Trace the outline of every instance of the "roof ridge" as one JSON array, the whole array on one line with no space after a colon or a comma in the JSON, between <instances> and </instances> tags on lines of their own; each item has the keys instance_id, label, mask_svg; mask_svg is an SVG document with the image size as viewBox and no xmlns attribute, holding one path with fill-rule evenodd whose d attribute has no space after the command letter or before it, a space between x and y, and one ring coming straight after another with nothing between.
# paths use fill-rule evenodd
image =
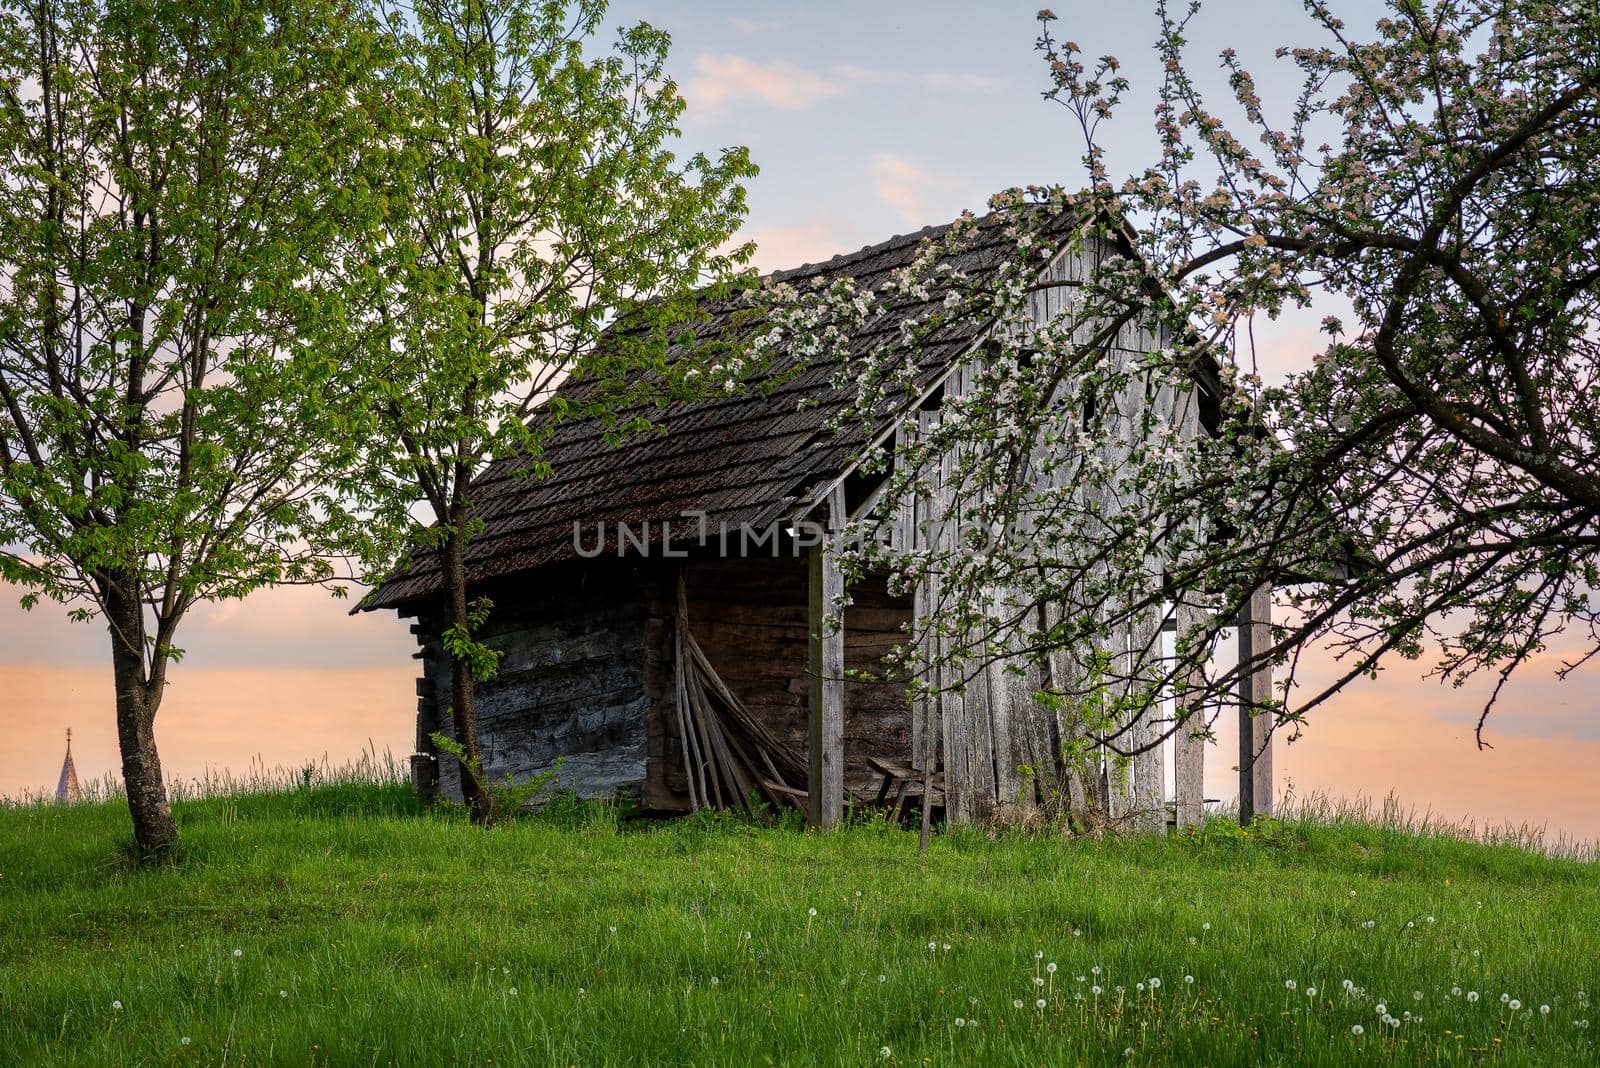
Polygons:
<instances>
[{"instance_id":1,"label":"roof ridge","mask_svg":"<svg viewBox=\"0 0 1600 1068\"><path fill-rule=\"evenodd\" d=\"M781 281L807 274L829 271L863 259L946 232L962 221L963 215L948 222L926 225L917 230L895 235L852 252L840 253L826 260L806 263L793 267L774 270L762 276L764 280ZM973 216L973 222L980 226L990 221L999 213L993 211Z\"/></svg>"}]
</instances>

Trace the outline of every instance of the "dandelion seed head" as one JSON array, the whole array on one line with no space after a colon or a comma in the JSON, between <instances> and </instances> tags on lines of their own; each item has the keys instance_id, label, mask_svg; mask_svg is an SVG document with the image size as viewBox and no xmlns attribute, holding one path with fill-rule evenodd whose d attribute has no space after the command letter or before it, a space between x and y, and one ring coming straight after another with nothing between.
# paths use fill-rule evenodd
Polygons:
<instances>
[{"instance_id":1,"label":"dandelion seed head","mask_svg":"<svg viewBox=\"0 0 1600 1068\"><path fill-rule=\"evenodd\" d=\"M1295 990L1297 986L1296 980L1289 979L1284 981L1285 988L1291 991Z\"/></svg>"},{"instance_id":2,"label":"dandelion seed head","mask_svg":"<svg viewBox=\"0 0 1600 1068\"><path fill-rule=\"evenodd\" d=\"M186 1046L190 1045L192 1040L191 1040L190 1036L184 1036L180 1038L180 1044Z\"/></svg>"},{"instance_id":3,"label":"dandelion seed head","mask_svg":"<svg viewBox=\"0 0 1600 1068\"><path fill-rule=\"evenodd\" d=\"M1475 991L1469 991L1466 995L1466 1000L1470 1003L1476 1003L1479 999L1479 993Z\"/></svg>"},{"instance_id":4,"label":"dandelion seed head","mask_svg":"<svg viewBox=\"0 0 1600 1068\"><path fill-rule=\"evenodd\" d=\"M123 1007L121 1000L113 1000L111 1006L114 1011L121 1011Z\"/></svg>"},{"instance_id":5,"label":"dandelion seed head","mask_svg":"<svg viewBox=\"0 0 1600 1068\"><path fill-rule=\"evenodd\" d=\"M1512 999L1509 1003L1509 1008L1513 1011L1521 1010L1522 1004L1519 999Z\"/></svg>"},{"instance_id":6,"label":"dandelion seed head","mask_svg":"<svg viewBox=\"0 0 1600 1068\"><path fill-rule=\"evenodd\" d=\"M818 910L814 907L810 907L808 910L808 914L810 917L814 917L818 915Z\"/></svg>"},{"instance_id":7,"label":"dandelion seed head","mask_svg":"<svg viewBox=\"0 0 1600 1068\"><path fill-rule=\"evenodd\" d=\"M1551 1010L1549 1004L1541 1004L1539 1011L1541 1015L1549 1015Z\"/></svg>"},{"instance_id":8,"label":"dandelion seed head","mask_svg":"<svg viewBox=\"0 0 1600 1068\"><path fill-rule=\"evenodd\" d=\"M1053 961L1046 964L1046 971L1051 974L1054 974L1057 970L1057 964Z\"/></svg>"},{"instance_id":9,"label":"dandelion seed head","mask_svg":"<svg viewBox=\"0 0 1600 1068\"><path fill-rule=\"evenodd\" d=\"M233 957L237 959L242 957L242 948L235 948L232 952Z\"/></svg>"},{"instance_id":10,"label":"dandelion seed head","mask_svg":"<svg viewBox=\"0 0 1600 1068\"><path fill-rule=\"evenodd\" d=\"M1096 996L1098 996L1103 993L1103 988L1098 985L1093 985L1091 988L1091 993Z\"/></svg>"},{"instance_id":11,"label":"dandelion seed head","mask_svg":"<svg viewBox=\"0 0 1600 1068\"><path fill-rule=\"evenodd\" d=\"M878 974L877 980L880 984L886 982L887 978L886 974Z\"/></svg>"},{"instance_id":12,"label":"dandelion seed head","mask_svg":"<svg viewBox=\"0 0 1600 1068\"><path fill-rule=\"evenodd\" d=\"M1355 1036L1360 1037L1364 1032L1364 1027L1359 1023L1351 1025L1351 1033Z\"/></svg>"}]
</instances>

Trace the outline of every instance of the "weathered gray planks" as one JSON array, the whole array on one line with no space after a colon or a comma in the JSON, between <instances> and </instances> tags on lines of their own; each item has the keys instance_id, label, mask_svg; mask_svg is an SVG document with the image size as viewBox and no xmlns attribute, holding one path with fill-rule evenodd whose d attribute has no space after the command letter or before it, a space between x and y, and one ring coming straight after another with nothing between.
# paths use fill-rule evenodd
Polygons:
<instances>
[{"instance_id":1,"label":"weathered gray planks","mask_svg":"<svg viewBox=\"0 0 1600 1068\"><path fill-rule=\"evenodd\" d=\"M1193 683L1186 685L1181 679L1175 701L1174 765L1175 811L1177 825L1181 828L1200 826L1204 821L1204 760L1206 745L1204 734L1204 709L1199 706L1194 695ZM1179 645L1202 621L1201 610L1181 602L1176 608L1177 633Z\"/></svg>"},{"instance_id":2,"label":"weathered gray planks","mask_svg":"<svg viewBox=\"0 0 1600 1068\"><path fill-rule=\"evenodd\" d=\"M1250 676L1251 702L1257 711L1251 718L1251 744L1254 757L1251 769L1254 810L1257 814L1271 815L1274 810L1274 787L1272 737L1273 717L1271 711L1259 711L1272 699L1273 665L1264 655L1271 647L1271 633L1272 599L1270 586L1264 585L1253 592L1250 600L1249 613L1252 649L1255 656L1262 659Z\"/></svg>"},{"instance_id":3,"label":"weathered gray planks","mask_svg":"<svg viewBox=\"0 0 1600 1068\"><path fill-rule=\"evenodd\" d=\"M844 732L844 635L838 605L845 588L831 539L809 550L810 657L811 669L808 732L808 823L815 827L832 827L843 817Z\"/></svg>"}]
</instances>

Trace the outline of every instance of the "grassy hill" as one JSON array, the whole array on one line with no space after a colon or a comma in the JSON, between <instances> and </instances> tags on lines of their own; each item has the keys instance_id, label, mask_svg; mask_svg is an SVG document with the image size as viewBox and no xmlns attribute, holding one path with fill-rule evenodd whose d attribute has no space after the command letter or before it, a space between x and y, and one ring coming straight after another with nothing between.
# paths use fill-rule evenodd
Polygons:
<instances>
[{"instance_id":1,"label":"grassy hill","mask_svg":"<svg viewBox=\"0 0 1600 1068\"><path fill-rule=\"evenodd\" d=\"M133 871L123 858L127 812L116 803L0 809L0 1062L23 1064L973 1064L1579 1064L1600 1062L1600 867L1510 848L1321 820L1265 825L1247 836L1219 821L1197 838L1072 840L1051 836L944 834L919 858L914 835L873 823L822 836L703 817L664 823L622 822L613 810L556 805L544 816L481 832L448 813L424 813L402 785L347 785L188 801L179 806L186 848L177 866Z\"/></svg>"}]
</instances>

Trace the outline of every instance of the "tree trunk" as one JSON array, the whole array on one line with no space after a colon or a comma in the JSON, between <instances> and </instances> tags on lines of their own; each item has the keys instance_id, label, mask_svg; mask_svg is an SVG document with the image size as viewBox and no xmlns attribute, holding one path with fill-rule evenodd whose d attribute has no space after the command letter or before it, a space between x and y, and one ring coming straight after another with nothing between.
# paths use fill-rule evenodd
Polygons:
<instances>
[{"instance_id":1,"label":"tree trunk","mask_svg":"<svg viewBox=\"0 0 1600 1068\"><path fill-rule=\"evenodd\" d=\"M484 783L482 753L478 738L475 704L476 681L468 661L451 654L451 701L450 714L456 741L462 747L464 758L460 760L462 792L474 823L485 824L492 822L495 816L493 800ZM443 551L443 572L445 603L445 629L469 638L473 637L464 560L466 513L464 508L450 518L448 538Z\"/></svg>"},{"instance_id":2,"label":"tree trunk","mask_svg":"<svg viewBox=\"0 0 1600 1068\"><path fill-rule=\"evenodd\" d=\"M150 687L144 654L144 622L142 608L136 595L127 592L138 588L129 576L113 577L104 583L106 612L112 645L113 670L116 693L116 715L125 787L137 845L147 856L168 852L178 841L178 829L172 817L153 731L153 721L162 696Z\"/></svg>"}]
</instances>

